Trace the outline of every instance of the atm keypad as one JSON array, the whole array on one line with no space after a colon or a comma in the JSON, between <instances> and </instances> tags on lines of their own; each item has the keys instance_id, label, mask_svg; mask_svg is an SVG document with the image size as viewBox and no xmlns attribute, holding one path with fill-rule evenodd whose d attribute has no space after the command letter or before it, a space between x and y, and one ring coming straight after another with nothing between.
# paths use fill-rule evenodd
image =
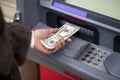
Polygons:
<instances>
[{"instance_id":1,"label":"atm keypad","mask_svg":"<svg viewBox=\"0 0 120 80\"><path fill-rule=\"evenodd\" d=\"M98 45L91 44L86 51L85 50L83 54L80 58L80 60L86 64L90 66L94 67L105 72L106 72L103 62L106 58L108 56L111 54L111 50L107 49L106 48L97 46Z\"/></svg>"}]
</instances>

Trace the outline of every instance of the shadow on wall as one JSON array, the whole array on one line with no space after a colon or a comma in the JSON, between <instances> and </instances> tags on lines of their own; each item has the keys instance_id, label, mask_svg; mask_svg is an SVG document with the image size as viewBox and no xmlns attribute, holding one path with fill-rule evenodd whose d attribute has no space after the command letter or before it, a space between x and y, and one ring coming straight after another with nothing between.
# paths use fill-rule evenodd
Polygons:
<instances>
[{"instance_id":1,"label":"shadow on wall","mask_svg":"<svg viewBox=\"0 0 120 80\"><path fill-rule=\"evenodd\" d=\"M22 80L39 80L39 65L35 63L30 60L26 60L25 64L24 65L20 67L20 69Z\"/></svg>"}]
</instances>

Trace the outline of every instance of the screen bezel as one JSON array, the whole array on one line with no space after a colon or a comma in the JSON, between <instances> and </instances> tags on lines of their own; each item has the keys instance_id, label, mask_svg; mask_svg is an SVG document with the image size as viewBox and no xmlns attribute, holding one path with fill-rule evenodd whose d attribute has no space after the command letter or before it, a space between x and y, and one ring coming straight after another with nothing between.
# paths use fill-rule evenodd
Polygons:
<instances>
[{"instance_id":1,"label":"screen bezel","mask_svg":"<svg viewBox=\"0 0 120 80\"><path fill-rule=\"evenodd\" d=\"M78 7L70 4L68 4L64 2L66 0L53 0L52 4L54 8L54 2L58 2L58 3L72 7L76 9L78 9L86 12L87 14L86 18L99 22L104 24L109 25L116 28L120 28L118 25L120 25L120 20L115 19L108 16L97 13L89 10ZM68 11L68 13L69 13L69 12Z\"/></svg>"}]
</instances>

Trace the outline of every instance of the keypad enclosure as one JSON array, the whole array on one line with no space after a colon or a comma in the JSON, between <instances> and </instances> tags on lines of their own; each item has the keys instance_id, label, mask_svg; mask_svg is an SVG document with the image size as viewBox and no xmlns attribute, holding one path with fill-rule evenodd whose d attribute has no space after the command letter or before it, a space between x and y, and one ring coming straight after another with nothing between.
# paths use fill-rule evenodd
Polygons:
<instances>
[{"instance_id":1,"label":"keypad enclosure","mask_svg":"<svg viewBox=\"0 0 120 80\"><path fill-rule=\"evenodd\" d=\"M82 51L81 51L80 55L81 53L79 60L88 65L98 69L102 71L107 72L104 65L104 61L106 58L107 57L111 54L112 54L112 50L109 49L101 46L98 46L94 44L89 44L89 46L85 49Z\"/></svg>"}]
</instances>

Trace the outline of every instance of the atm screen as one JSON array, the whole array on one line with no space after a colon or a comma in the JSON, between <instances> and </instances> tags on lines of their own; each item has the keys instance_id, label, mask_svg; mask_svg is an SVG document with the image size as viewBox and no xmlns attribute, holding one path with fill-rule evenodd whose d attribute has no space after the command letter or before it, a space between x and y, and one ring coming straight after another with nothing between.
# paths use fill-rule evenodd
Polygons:
<instances>
[{"instance_id":1,"label":"atm screen","mask_svg":"<svg viewBox=\"0 0 120 80\"><path fill-rule=\"evenodd\" d=\"M65 0L65 4L66 3L79 7L92 11L106 16L119 20L120 20L120 9L119 11L120 5L120 0Z\"/></svg>"}]
</instances>

